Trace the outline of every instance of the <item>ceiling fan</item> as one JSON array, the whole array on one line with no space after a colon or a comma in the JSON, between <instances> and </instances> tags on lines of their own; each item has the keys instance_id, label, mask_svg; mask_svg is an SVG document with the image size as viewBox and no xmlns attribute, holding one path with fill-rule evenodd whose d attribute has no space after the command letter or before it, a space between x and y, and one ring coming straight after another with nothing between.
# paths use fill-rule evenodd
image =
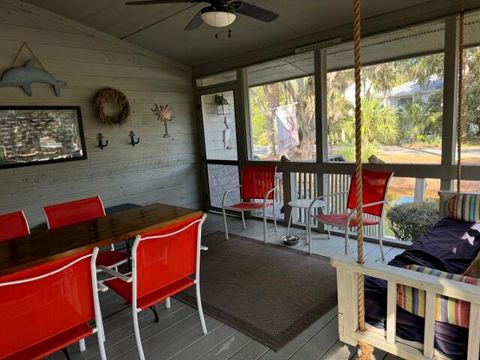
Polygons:
<instances>
[{"instance_id":1,"label":"ceiling fan","mask_svg":"<svg viewBox=\"0 0 480 360\"><path fill-rule=\"evenodd\" d=\"M202 9L196 14L185 28L188 31L196 29L204 22L208 25L215 27L225 27L231 25L235 20L238 14L244 15L266 23L274 21L279 15L276 13L258 6L239 0L142 0L138 1L129 1L124 4L129 5L150 5L159 4L182 3L206 3L210 5Z\"/></svg>"}]
</instances>

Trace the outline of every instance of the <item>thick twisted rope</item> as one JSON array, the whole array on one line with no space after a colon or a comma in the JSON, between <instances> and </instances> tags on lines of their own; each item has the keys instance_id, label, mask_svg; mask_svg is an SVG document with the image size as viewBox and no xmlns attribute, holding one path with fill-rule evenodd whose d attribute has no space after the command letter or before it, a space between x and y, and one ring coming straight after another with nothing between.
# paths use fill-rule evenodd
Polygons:
<instances>
[{"instance_id":1,"label":"thick twisted rope","mask_svg":"<svg viewBox=\"0 0 480 360\"><path fill-rule=\"evenodd\" d=\"M458 54L458 104L457 127L457 192L461 192L462 164L462 159L461 155L462 149L462 135L465 111L464 92L464 70L465 66L464 45L464 33L465 23L464 16L465 18L464 0L458 0L460 14L459 15L459 31Z\"/></svg>"},{"instance_id":2,"label":"thick twisted rope","mask_svg":"<svg viewBox=\"0 0 480 360\"><path fill-rule=\"evenodd\" d=\"M362 196L363 192L362 185L362 120L361 97L361 17L360 0L354 0L354 64L355 86L355 141L356 163L355 173L356 199L357 237L357 242L358 264L364 264L363 245L363 200ZM363 275L358 275L358 321L360 330L365 332L364 286L364 280Z\"/></svg>"}]
</instances>

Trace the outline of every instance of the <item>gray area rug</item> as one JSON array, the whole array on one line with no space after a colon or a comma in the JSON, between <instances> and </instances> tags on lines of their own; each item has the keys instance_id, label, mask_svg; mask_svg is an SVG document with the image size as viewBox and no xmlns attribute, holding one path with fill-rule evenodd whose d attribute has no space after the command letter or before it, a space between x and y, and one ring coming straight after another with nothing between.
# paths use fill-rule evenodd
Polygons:
<instances>
[{"instance_id":1,"label":"gray area rug","mask_svg":"<svg viewBox=\"0 0 480 360\"><path fill-rule=\"evenodd\" d=\"M216 232L204 238L202 244L209 247L208 251L202 252L201 265L201 289L202 301L205 313L233 327L276 351L280 349L335 306L337 302L336 277L335 271L328 262L328 258L314 255L310 256L303 252L276 245L265 246L262 242L232 234L227 242L222 232ZM195 290L194 286L175 297L196 307Z\"/></svg>"}]
</instances>

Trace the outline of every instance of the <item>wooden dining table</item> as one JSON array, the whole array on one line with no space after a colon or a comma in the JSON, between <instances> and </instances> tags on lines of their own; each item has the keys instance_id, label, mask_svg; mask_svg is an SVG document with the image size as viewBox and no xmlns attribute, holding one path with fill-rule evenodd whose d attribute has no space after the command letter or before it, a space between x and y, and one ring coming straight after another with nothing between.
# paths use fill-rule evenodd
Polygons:
<instances>
[{"instance_id":1,"label":"wooden dining table","mask_svg":"<svg viewBox=\"0 0 480 360\"><path fill-rule=\"evenodd\" d=\"M45 230L34 232L29 236L0 242L0 276L8 274L37 265L62 258L83 250L106 246L116 243L130 240L141 233L166 226L176 222L200 216L202 211L157 203L133 208L114 213L98 219L83 222L52 230Z\"/></svg>"}]
</instances>

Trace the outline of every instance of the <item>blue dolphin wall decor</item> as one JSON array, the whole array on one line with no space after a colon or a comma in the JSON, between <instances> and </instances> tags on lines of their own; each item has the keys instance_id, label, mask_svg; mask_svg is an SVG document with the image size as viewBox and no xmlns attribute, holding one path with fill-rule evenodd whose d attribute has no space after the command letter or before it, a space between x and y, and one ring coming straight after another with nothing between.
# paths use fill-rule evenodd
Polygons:
<instances>
[{"instance_id":1,"label":"blue dolphin wall decor","mask_svg":"<svg viewBox=\"0 0 480 360\"><path fill-rule=\"evenodd\" d=\"M6 70L3 74L0 80L0 87L22 87L25 92L30 96L32 95L31 85L34 83L44 83L53 86L56 96L60 96L60 91L67 83L56 79L49 73L44 70L33 66L35 60L31 59L26 62L24 66L18 67L13 67Z\"/></svg>"}]
</instances>

